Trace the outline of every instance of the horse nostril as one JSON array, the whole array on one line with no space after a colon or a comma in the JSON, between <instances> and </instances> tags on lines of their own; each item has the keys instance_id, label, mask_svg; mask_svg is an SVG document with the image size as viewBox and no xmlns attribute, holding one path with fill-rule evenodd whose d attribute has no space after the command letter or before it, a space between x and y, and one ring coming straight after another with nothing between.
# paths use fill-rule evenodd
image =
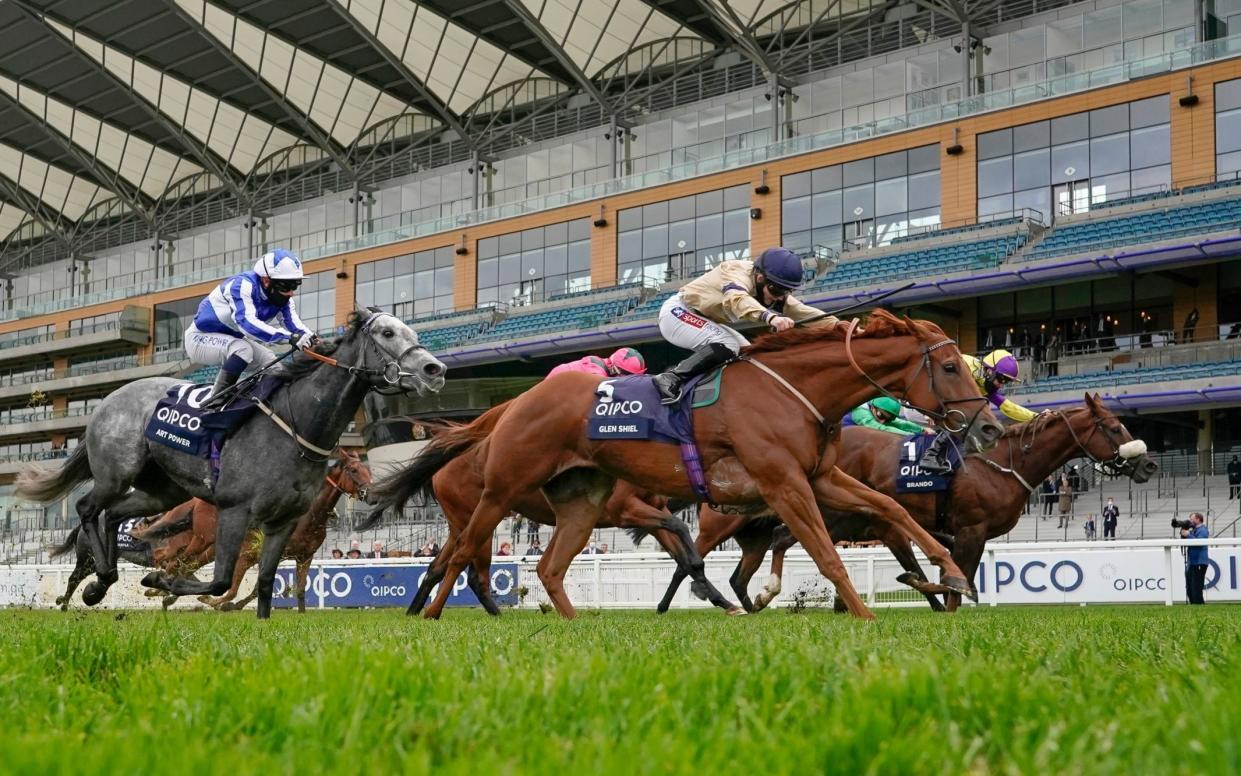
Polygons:
<instances>
[{"instance_id":1,"label":"horse nostril","mask_svg":"<svg viewBox=\"0 0 1241 776\"><path fill-rule=\"evenodd\" d=\"M444 371L443 365L438 363L430 363L424 366L423 371L427 376L434 377L441 375Z\"/></svg>"}]
</instances>

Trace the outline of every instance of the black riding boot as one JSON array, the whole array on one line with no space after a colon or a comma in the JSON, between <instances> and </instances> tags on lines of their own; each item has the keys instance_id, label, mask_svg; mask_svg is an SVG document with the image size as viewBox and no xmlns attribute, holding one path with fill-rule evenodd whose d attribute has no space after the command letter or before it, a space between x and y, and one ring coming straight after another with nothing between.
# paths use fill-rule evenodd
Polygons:
<instances>
[{"instance_id":1,"label":"black riding boot","mask_svg":"<svg viewBox=\"0 0 1241 776\"><path fill-rule=\"evenodd\" d=\"M206 403L212 402L224 392L233 387L238 381L242 373L221 369L217 375L213 388L212 393Z\"/></svg>"},{"instance_id":2,"label":"black riding boot","mask_svg":"<svg viewBox=\"0 0 1241 776\"><path fill-rule=\"evenodd\" d=\"M951 466L947 459L949 440L948 435L944 433L939 433L925 451L923 456L918 463L918 467L928 474L945 474L951 472Z\"/></svg>"},{"instance_id":3,"label":"black riding boot","mask_svg":"<svg viewBox=\"0 0 1241 776\"><path fill-rule=\"evenodd\" d=\"M654 383L661 396L661 403L666 405L675 404L680 400L684 383L694 377L726 363L736 357L737 353L723 343L709 343L695 350L686 358L665 372L654 376Z\"/></svg>"}]
</instances>

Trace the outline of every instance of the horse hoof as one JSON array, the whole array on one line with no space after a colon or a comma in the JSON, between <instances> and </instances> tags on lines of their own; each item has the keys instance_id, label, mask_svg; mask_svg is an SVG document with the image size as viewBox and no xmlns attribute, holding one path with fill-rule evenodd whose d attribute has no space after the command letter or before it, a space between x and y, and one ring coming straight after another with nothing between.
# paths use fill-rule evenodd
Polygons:
<instances>
[{"instance_id":1,"label":"horse hoof","mask_svg":"<svg viewBox=\"0 0 1241 776\"><path fill-rule=\"evenodd\" d=\"M743 608L739 607L734 607L727 610L726 614L731 617L739 617L747 615L747 612Z\"/></svg>"},{"instance_id":2,"label":"horse hoof","mask_svg":"<svg viewBox=\"0 0 1241 776\"><path fill-rule=\"evenodd\" d=\"M84 603L88 606L94 606L102 601L106 593L107 588L98 582L92 582L84 589L82 598Z\"/></svg>"},{"instance_id":3,"label":"horse hoof","mask_svg":"<svg viewBox=\"0 0 1241 776\"><path fill-rule=\"evenodd\" d=\"M972 591L971 587L963 577L955 576L946 576L941 581L941 585L949 589L954 592L967 596L972 596L976 600L976 594Z\"/></svg>"},{"instance_id":4,"label":"horse hoof","mask_svg":"<svg viewBox=\"0 0 1241 776\"><path fill-rule=\"evenodd\" d=\"M916 589L922 583L926 581L922 576L913 572L906 571L896 577L896 581Z\"/></svg>"},{"instance_id":5,"label":"horse hoof","mask_svg":"<svg viewBox=\"0 0 1241 776\"><path fill-rule=\"evenodd\" d=\"M159 589L163 589L161 582L161 576L159 572L152 571L143 577L140 583L145 587Z\"/></svg>"}]
</instances>

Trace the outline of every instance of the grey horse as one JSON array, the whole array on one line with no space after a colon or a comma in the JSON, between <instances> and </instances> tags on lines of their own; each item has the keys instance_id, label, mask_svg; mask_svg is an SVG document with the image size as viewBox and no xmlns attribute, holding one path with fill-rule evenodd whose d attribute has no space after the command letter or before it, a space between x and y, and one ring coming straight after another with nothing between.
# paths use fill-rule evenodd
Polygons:
<instances>
[{"instance_id":1,"label":"grey horse","mask_svg":"<svg viewBox=\"0 0 1241 776\"><path fill-rule=\"evenodd\" d=\"M92 488L75 506L95 559L96 579L82 591L85 604L96 605L117 578L117 525L129 518L160 513L195 496L216 505L219 511L213 579L209 583L152 571L142 584L178 595L223 595L229 588L242 543L252 522L265 533L258 580L258 617L269 618L275 574L288 537L322 484L327 458L370 390L431 393L442 389L446 367L420 345L416 334L398 319L384 312L359 310L350 315L345 334L336 343L320 348L330 364L300 353L283 367L292 381L268 399L272 417L258 412L233 431L220 456L218 482L212 487L209 462L146 440L143 430L158 401L180 381L166 377L137 380L110 394L92 415L83 440L59 470L31 465L18 476L17 493L32 501L47 502L60 498L80 483L93 479Z\"/></svg>"}]
</instances>

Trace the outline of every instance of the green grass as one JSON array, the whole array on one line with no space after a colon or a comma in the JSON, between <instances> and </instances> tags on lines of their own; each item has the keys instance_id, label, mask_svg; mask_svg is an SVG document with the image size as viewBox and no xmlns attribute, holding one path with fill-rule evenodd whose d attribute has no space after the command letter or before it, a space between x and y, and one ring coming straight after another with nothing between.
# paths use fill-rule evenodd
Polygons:
<instances>
[{"instance_id":1,"label":"green grass","mask_svg":"<svg viewBox=\"0 0 1241 776\"><path fill-rule=\"evenodd\" d=\"M948 616L922 611L880 611L877 623L864 624L825 612L772 612L734 620L712 612L604 612L567 622L534 613L509 613L494 621L475 611L450 610L439 624L408 618L396 611L278 613L264 624L252 615L128 613L0 612L0 771L15 773L270 774L430 772L471 774L564 773L998 773L1241 773L1241 609L1210 607L979 609Z\"/></svg>"}]
</instances>

